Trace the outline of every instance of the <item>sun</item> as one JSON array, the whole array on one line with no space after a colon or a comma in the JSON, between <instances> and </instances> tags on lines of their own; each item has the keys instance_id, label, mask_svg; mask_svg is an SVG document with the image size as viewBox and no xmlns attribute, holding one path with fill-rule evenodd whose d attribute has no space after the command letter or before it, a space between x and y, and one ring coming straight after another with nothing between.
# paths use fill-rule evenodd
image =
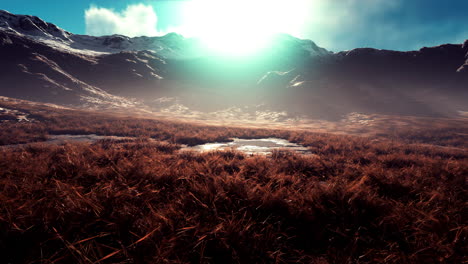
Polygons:
<instances>
[{"instance_id":1,"label":"sun","mask_svg":"<svg viewBox=\"0 0 468 264\"><path fill-rule=\"evenodd\" d=\"M187 6L185 13L187 27L192 35L200 39L205 47L211 51L217 53L227 56L232 56L249 55L263 49L267 48L273 35L277 33L287 33L292 34L300 29L304 13L304 9L306 0L286 1L262 0L238 0L234 1L212 0L192 0Z\"/></svg>"}]
</instances>

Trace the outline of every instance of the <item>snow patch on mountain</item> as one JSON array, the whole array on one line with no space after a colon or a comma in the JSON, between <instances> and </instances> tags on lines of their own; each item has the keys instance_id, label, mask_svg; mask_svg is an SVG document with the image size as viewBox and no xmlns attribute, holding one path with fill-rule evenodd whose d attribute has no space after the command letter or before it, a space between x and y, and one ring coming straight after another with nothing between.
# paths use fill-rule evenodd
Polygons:
<instances>
[{"instance_id":1,"label":"snow patch on mountain","mask_svg":"<svg viewBox=\"0 0 468 264\"><path fill-rule=\"evenodd\" d=\"M32 36L49 38L52 39L59 39L65 41L69 41L69 38L72 34L62 29L51 23L46 22L39 18L35 16L23 15L17 15L7 12L9 11L0 10L0 28L7 29L19 33Z\"/></svg>"}]
</instances>

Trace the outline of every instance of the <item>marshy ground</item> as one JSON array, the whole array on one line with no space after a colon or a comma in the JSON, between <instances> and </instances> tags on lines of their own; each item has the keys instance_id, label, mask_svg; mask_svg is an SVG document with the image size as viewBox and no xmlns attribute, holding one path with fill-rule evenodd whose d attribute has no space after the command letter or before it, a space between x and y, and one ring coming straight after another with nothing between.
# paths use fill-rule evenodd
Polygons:
<instances>
[{"instance_id":1,"label":"marshy ground","mask_svg":"<svg viewBox=\"0 0 468 264\"><path fill-rule=\"evenodd\" d=\"M28 122L10 120L1 124L0 141L2 145L37 142L12 148L0 148L0 254L7 263L466 263L467 218L466 204L468 167L466 123L462 120L436 121L432 129L415 125L425 120L414 120L414 126L398 131L384 129L361 136L314 132L304 129L265 129L241 127L215 126L150 119L134 118L64 109L53 109L47 106L14 104L10 102L5 108L18 110L34 121ZM229 145L231 138L243 138L246 145L261 138L277 138L303 146L311 155L288 151L273 150L270 155L250 155L234 149L201 153L182 151L183 145L193 146L216 142ZM87 135L94 140L46 143L45 141L64 135Z\"/></svg>"}]
</instances>

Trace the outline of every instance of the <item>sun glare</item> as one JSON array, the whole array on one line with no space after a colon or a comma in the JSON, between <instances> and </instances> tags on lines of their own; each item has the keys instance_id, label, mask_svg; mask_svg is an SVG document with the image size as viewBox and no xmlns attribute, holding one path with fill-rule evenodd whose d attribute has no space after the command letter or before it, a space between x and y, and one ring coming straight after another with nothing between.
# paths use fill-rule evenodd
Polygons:
<instances>
[{"instance_id":1,"label":"sun glare","mask_svg":"<svg viewBox=\"0 0 468 264\"><path fill-rule=\"evenodd\" d=\"M241 0L234 1L212 0L193 0L188 4L185 16L192 35L201 39L205 47L211 51L225 55L237 56L242 55L248 55L267 47L272 36L276 33L285 33L294 34L300 31L307 6L306 0L301 0L288 2L284 1L258 0L253 1Z\"/></svg>"}]
</instances>

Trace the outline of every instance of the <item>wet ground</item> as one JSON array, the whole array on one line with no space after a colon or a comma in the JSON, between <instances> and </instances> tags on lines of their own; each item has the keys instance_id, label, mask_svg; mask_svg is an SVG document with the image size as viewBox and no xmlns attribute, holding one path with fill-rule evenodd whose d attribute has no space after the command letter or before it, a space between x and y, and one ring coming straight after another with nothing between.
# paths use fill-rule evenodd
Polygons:
<instances>
[{"instance_id":1,"label":"wet ground","mask_svg":"<svg viewBox=\"0 0 468 264\"><path fill-rule=\"evenodd\" d=\"M281 151L288 151L303 154L311 154L307 148L298 144L290 142L284 139L276 138L244 139L233 138L231 142L221 143L208 143L191 147L185 146L180 151L193 151L202 153L212 151L224 151L235 150L250 155L254 154L265 155L269 155L278 150ZM59 145L68 142L72 142L93 143L99 140L107 139L112 140L131 140L137 138L131 137L107 136L102 136L93 134L85 135L72 135L65 134L61 135L49 135L47 140L42 142L36 142L39 144L55 144ZM37 144L35 143L30 143L26 144L18 144L1 146L1 148L15 148L32 144Z\"/></svg>"},{"instance_id":2,"label":"wet ground","mask_svg":"<svg viewBox=\"0 0 468 264\"><path fill-rule=\"evenodd\" d=\"M106 136L101 136L93 134L85 135L72 135L64 134L62 135L49 135L47 140L46 143L57 144L62 144L66 142L76 142L93 143L99 140L107 139L112 140L118 140L137 139L133 137Z\"/></svg>"},{"instance_id":3,"label":"wet ground","mask_svg":"<svg viewBox=\"0 0 468 264\"><path fill-rule=\"evenodd\" d=\"M185 151L193 151L200 152L219 151L234 150L242 152L246 154L254 154L267 155L271 154L276 150L282 150L300 153L303 154L310 154L309 150L303 146L290 142L284 139L276 138L247 139L234 138L232 142L222 143L208 143L191 147L185 147L180 150Z\"/></svg>"},{"instance_id":4,"label":"wet ground","mask_svg":"<svg viewBox=\"0 0 468 264\"><path fill-rule=\"evenodd\" d=\"M48 135L46 141L42 141L29 143L19 144L6 145L0 146L0 149L11 148L17 148L37 144L54 144L58 145L63 144L67 142L72 142L91 143L98 142L96 141L105 139L114 140L134 140L138 138L132 137L106 136L100 136L95 134L81 135L77 135L63 134L61 135Z\"/></svg>"}]
</instances>

